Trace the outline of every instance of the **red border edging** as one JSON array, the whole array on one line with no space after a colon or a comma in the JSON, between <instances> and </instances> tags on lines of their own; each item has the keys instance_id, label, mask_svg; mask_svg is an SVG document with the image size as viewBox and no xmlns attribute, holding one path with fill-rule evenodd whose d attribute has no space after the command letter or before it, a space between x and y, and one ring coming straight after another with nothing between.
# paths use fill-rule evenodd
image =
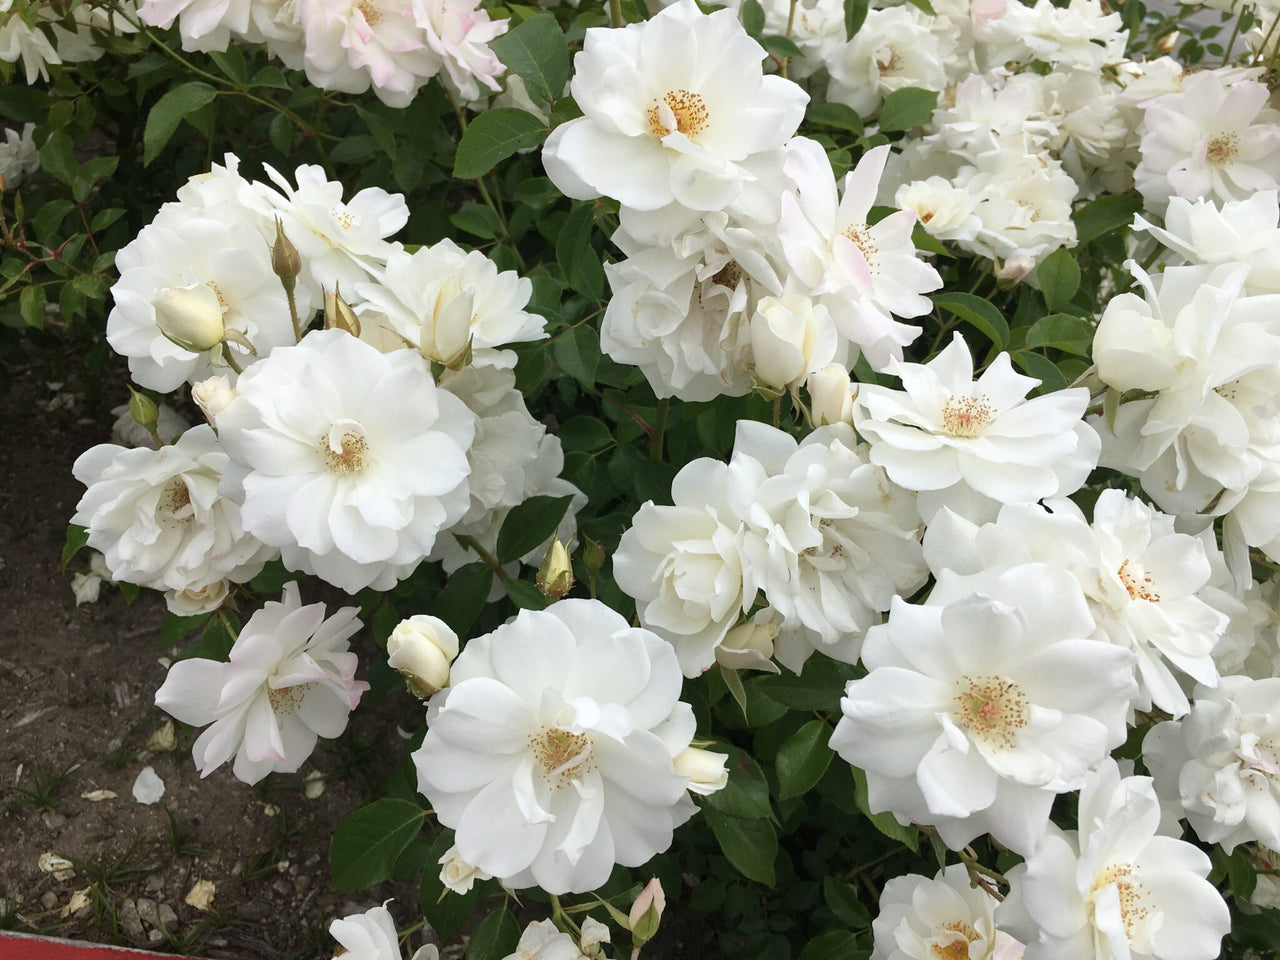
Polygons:
<instances>
[{"instance_id":1,"label":"red border edging","mask_svg":"<svg viewBox=\"0 0 1280 960\"><path fill-rule=\"evenodd\" d=\"M0 960L139 960L159 958L166 960L199 960L174 954L160 954L148 951L89 943L82 943L59 939L6 932L0 932Z\"/></svg>"}]
</instances>

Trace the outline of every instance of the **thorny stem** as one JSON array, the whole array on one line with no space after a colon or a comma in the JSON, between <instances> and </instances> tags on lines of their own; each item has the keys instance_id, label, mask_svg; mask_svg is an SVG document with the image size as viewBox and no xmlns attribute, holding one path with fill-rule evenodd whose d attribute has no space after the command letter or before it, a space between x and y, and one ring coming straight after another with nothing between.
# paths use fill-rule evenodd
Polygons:
<instances>
[{"instance_id":1,"label":"thorny stem","mask_svg":"<svg viewBox=\"0 0 1280 960\"><path fill-rule=\"evenodd\" d=\"M1004 875L979 863L976 852L971 847L967 847L959 853L972 885L982 889L998 901L1003 901L1004 897L999 891L996 884L1001 883L1007 884L1007 880Z\"/></svg>"},{"instance_id":2,"label":"thorny stem","mask_svg":"<svg viewBox=\"0 0 1280 960\"><path fill-rule=\"evenodd\" d=\"M785 37L789 40L792 36L795 16L798 0L790 0L788 18L785 33ZM788 72L789 58L783 58L780 63L780 74L783 78L787 78Z\"/></svg>"},{"instance_id":3,"label":"thorny stem","mask_svg":"<svg viewBox=\"0 0 1280 960\"><path fill-rule=\"evenodd\" d=\"M223 352L223 358L227 364L236 374L243 374L243 369L235 358L229 346Z\"/></svg>"},{"instance_id":4,"label":"thorny stem","mask_svg":"<svg viewBox=\"0 0 1280 960\"><path fill-rule=\"evenodd\" d=\"M296 306L295 291L293 287L288 285L284 285L292 324L295 337L295 342L300 342L303 335L298 311Z\"/></svg>"}]
</instances>

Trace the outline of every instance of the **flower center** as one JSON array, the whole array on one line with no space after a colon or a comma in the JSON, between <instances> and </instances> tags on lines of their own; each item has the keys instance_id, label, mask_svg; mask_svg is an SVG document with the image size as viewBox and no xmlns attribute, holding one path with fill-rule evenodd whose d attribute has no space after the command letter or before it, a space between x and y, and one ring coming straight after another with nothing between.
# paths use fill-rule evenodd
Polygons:
<instances>
[{"instance_id":1,"label":"flower center","mask_svg":"<svg viewBox=\"0 0 1280 960\"><path fill-rule=\"evenodd\" d=\"M876 65L881 75L892 75L903 67L903 58L892 46L878 51L875 57Z\"/></svg>"},{"instance_id":2,"label":"flower center","mask_svg":"<svg viewBox=\"0 0 1280 960\"><path fill-rule=\"evenodd\" d=\"M161 491L157 504L156 515L162 526L170 529L190 524L194 519L194 509L191 505L190 490L181 476L174 476L167 481Z\"/></svg>"},{"instance_id":3,"label":"flower center","mask_svg":"<svg viewBox=\"0 0 1280 960\"><path fill-rule=\"evenodd\" d=\"M270 706L278 718L290 715L296 712L305 698L307 692L314 685L311 683L304 683L282 688L273 688L268 686L267 693Z\"/></svg>"},{"instance_id":4,"label":"flower center","mask_svg":"<svg viewBox=\"0 0 1280 960\"><path fill-rule=\"evenodd\" d=\"M993 419L992 411L985 395L960 397L954 396L948 398L942 409L942 421L945 432L954 437L972 438L979 435Z\"/></svg>"},{"instance_id":5,"label":"flower center","mask_svg":"<svg viewBox=\"0 0 1280 960\"><path fill-rule=\"evenodd\" d=\"M368 26L373 27L377 26L382 20L382 14L373 5L369 0L362 0L357 4L357 8L363 16Z\"/></svg>"},{"instance_id":6,"label":"flower center","mask_svg":"<svg viewBox=\"0 0 1280 960\"><path fill-rule=\"evenodd\" d=\"M592 755L592 742L588 734L574 734L557 727L548 727L529 737L528 743L536 762L541 768L545 779L552 788L558 790L595 768L595 761Z\"/></svg>"},{"instance_id":7,"label":"flower center","mask_svg":"<svg viewBox=\"0 0 1280 960\"><path fill-rule=\"evenodd\" d=\"M1155 590L1152 578L1139 564L1134 563L1129 559L1125 559L1117 571L1118 575L1132 599L1158 603L1161 599L1160 594Z\"/></svg>"},{"instance_id":8,"label":"flower center","mask_svg":"<svg viewBox=\"0 0 1280 960\"><path fill-rule=\"evenodd\" d=\"M366 465L369 450L367 438L357 424L348 421L344 424L334 424L327 433L320 438L319 449L329 472L338 475L345 475L361 471Z\"/></svg>"},{"instance_id":9,"label":"flower center","mask_svg":"<svg viewBox=\"0 0 1280 960\"><path fill-rule=\"evenodd\" d=\"M848 226L841 231L842 235L854 243L862 253L873 273L877 272L875 261L878 251L878 246L871 237L869 226L865 224L856 224Z\"/></svg>"},{"instance_id":10,"label":"flower center","mask_svg":"<svg viewBox=\"0 0 1280 960\"><path fill-rule=\"evenodd\" d=\"M980 938L976 930L962 921L953 921L942 925L940 932L931 947L931 954L939 960L969 960L970 954L969 945Z\"/></svg>"},{"instance_id":11,"label":"flower center","mask_svg":"<svg viewBox=\"0 0 1280 960\"><path fill-rule=\"evenodd\" d=\"M693 140L709 127L709 113L703 100L699 94L682 89L667 92L662 99L654 102L647 114L651 134L660 139L674 132L680 133Z\"/></svg>"},{"instance_id":12,"label":"flower center","mask_svg":"<svg viewBox=\"0 0 1280 960\"><path fill-rule=\"evenodd\" d=\"M1136 925L1151 916L1151 909L1143 905L1143 895L1146 891L1140 882L1131 878L1134 868L1130 863L1119 863L1105 867L1096 875L1091 890L1091 900L1100 890L1114 884L1118 892L1121 915L1127 938L1132 942Z\"/></svg>"},{"instance_id":13,"label":"flower center","mask_svg":"<svg viewBox=\"0 0 1280 960\"><path fill-rule=\"evenodd\" d=\"M1206 157L1210 162L1218 164L1225 164L1234 162L1238 154L1239 146L1239 136L1234 133L1221 133L1211 138L1208 143L1206 151Z\"/></svg>"},{"instance_id":14,"label":"flower center","mask_svg":"<svg viewBox=\"0 0 1280 960\"><path fill-rule=\"evenodd\" d=\"M729 261L710 278L712 282L732 290L736 288L742 276L742 271L739 265L734 261Z\"/></svg>"},{"instance_id":15,"label":"flower center","mask_svg":"<svg viewBox=\"0 0 1280 960\"><path fill-rule=\"evenodd\" d=\"M1015 682L1003 677L993 676L963 677L957 682L955 698L956 710L953 716L957 724L992 747L1009 749L1016 745L1016 731L1027 725L1030 712L1027 698Z\"/></svg>"}]
</instances>

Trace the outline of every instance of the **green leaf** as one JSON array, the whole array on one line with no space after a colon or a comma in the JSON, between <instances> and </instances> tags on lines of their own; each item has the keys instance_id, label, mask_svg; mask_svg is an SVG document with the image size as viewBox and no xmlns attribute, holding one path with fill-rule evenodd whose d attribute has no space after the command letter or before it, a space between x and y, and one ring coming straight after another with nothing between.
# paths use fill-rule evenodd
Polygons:
<instances>
[{"instance_id":1,"label":"green leaf","mask_svg":"<svg viewBox=\"0 0 1280 960\"><path fill-rule=\"evenodd\" d=\"M247 74L245 60L242 52L238 45L231 43L225 51L212 50L207 53L210 58L227 77L235 83L240 84L245 82Z\"/></svg>"},{"instance_id":2,"label":"green leaf","mask_svg":"<svg viewBox=\"0 0 1280 960\"><path fill-rule=\"evenodd\" d=\"M1025 344L1027 348L1051 347L1069 353L1088 358L1094 333L1094 326L1088 320L1067 314L1055 313L1037 320L1027 331Z\"/></svg>"},{"instance_id":3,"label":"green leaf","mask_svg":"<svg viewBox=\"0 0 1280 960\"><path fill-rule=\"evenodd\" d=\"M51 243L67 214L75 209L75 204L69 200L58 198L43 203L32 219L32 224L37 238L43 243L50 246L57 244Z\"/></svg>"},{"instance_id":4,"label":"green leaf","mask_svg":"<svg viewBox=\"0 0 1280 960\"><path fill-rule=\"evenodd\" d=\"M1134 217L1143 207L1142 199L1138 194L1131 192L1122 194L1108 194L1086 204L1071 215L1077 230L1077 245L1084 245L1101 236L1122 227L1126 227L1132 224Z\"/></svg>"},{"instance_id":5,"label":"green leaf","mask_svg":"<svg viewBox=\"0 0 1280 960\"><path fill-rule=\"evenodd\" d=\"M935 10L929 0L908 0L908 2L930 16L936 16Z\"/></svg>"},{"instance_id":6,"label":"green leaf","mask_svg":"<svg viewBox=\"0 0 1280 960\"><path fill-rule=\"evenodd\" d=\"M42 329L44 324L45 290L43 286L31 285L23 288L19 298L19 314L29 327Z\"/></svg>"},{"instance_id":7,"label":"green leaf","mask_svg":"<svg viewBox=\"0 0 1280 960\"><path fill-rule=\"evenodd\" d=\"M462 566L449 575L445 585L436 598L433 614L440 617L461 637L467 636L486 603L494 572L483 561Z\"/></svg>"},{"instance_id":8,"label":"green leaf","mask_svg":"<svg viewBox=\"0 0 1280 960\"><path fill-rule=\"evenodd\" d=\"M843 7L846 41L851 40L864 24L869 8L869 0L844 0Z\"/></svg>"},{"instance_id":9,"label":"green leaf","mask_svg":"<svg viewBox=\"0 0 1280 960\"><path fill-rule=\"evenodd\" d=\"M168 91L152 108L147 117L143 135L144 151L143 166L153 162L170 140L185 117L212 102L216 96L216 88L199 81L192 81L180 85Z\"/></svg>"},{"instance_id":10,"label":"green leaf","mask_svg":"<svg viewBox=\"0 0 1280 960\"><path fill-rule=\"evenodd\" d=\"M510 510L499 532L495 553L499 563L506 565L536 548L554 534L572 500L571 496L558 497L536 496L528 499Z\"/></svg>"},{"instance_id":11,"label":"green leaf","mask_svg":"<svg viewBox=\"0 0 1280 960\"><path fill-rule=\"evenodd\" d=\"M590 325L582 324L563 333L554 340L551 346L552 358L559 368L587 387L593 387L601 355L598 333Z\"/></svg>"},{"instance_id":12,"label":"green leaf","mask_svg":"<svg viewBox=\"0 0 1280 960\"><path fill-rule=\"evenodd\" d=\"M850 767L855 783L855 803L858 808L882 834L901 843L914 851L918 845L918 830L913 826L904 826L889 812L872 813L869 808L867 782L865 772L856 767Z\"/></svg>"},{"instance_id":13,"label":"green leaf","mask_svg":"<svg viewBox=\"0 0 1280 960\"><path fill-rule=\"evenodd\" d=\"M863 133L864 126L861 116L847 105L834 102L821 102L810 105L805 118L813 124L849 131L859 136Z\"/></svg>"},{"instance_id":14,"label":"green leaf","mask_svg":"<svg viewBox=\"0 0 1280 960\"><path fill-rule=\"evenodd\" d=\"M485 204L479 203L471 203L458 212L450 216L450 222L457 228L466 232L485 239L494 239L501 228L501 223L495 211Z\"/></svg>"},{"instance_id":15,"label":"green leaf","mask_svg":"<svg viewBox=\"0 0 1280 960\"><path fill-rule=\"evenodd\" d=\"M758 38L764 29L765 23L765 12L758 0L744 0L741 9L741 17L744 28L749 35Z\"/></svg>"},{"instance_id":16,"label":"green leaf","mask_svg":"<svg viewBox=\"0 0 1280 960\"><path fill-rule=\"evenodd\" d=\"M88 196L93 187L97 182L114 174L119 162L119 157L115 156L93 158L80 165L73 178L73 195L77 203L83 202Z\"/></svg>"},{"instance_id":17,"label":"green leaf","mask_svg":"<svg viewBox=\"0 0 1280 960\"><path fill-rule=\"evenodd\" d=\"M936 295L932 298L935 305L947 311L973 326L981 332L999 348L1004 349L1008 346L1010 333L1007 321L1001 312L994 306L985 300L967 293L945 293Z\"/></svg>"},{"instance_id":18,"label":"green leaf","mask_svg":"<svg viewBox=\"0 0 1280 960\"><path fill-rule=\"evenodd\" d=\"M332 837L331 852L332 889L343 891L357 891L389 879L401 851L420 833L426 813L415 804L404 800L384 798L354 811L339 822Z\"/></svg>"},{"instance_id":19,"label":"green leaf","mask_svg":"<svg viewBox=\"0 0 1280 960\"><path fill-rule=\"evenodd\" d=\"M508 597L518 609L543 610L549 605L549 600L537 587L535 583L525 580L508 578L503 581L504 589Z\"/></svg>"},{"instance_id":20,"label":"green leaf","mask_svg":"<svg viewBox=\"0 0 1280 960\"><path fill-rule=\"evenodd\" d=\"M95 233L106 229L118 220L126 211L122 208L108 208L97 211L94 216L91 222L91 230Z\"/></svg>"},{"instance_id":21,"label":"green leaf","mask_svg":"<svg viewBox=\"0 0 1280 960\"><path fill-rule=\"evenodd\" d=\"M858 675L857 668L831 659L813 657L805 665L802 674L798 675L788 672L763 678L757 684L760 690L771 699L792 709L809 710L837 710L848 682Z\"/></svg>"},{"instance_id":22,"label":"green leaf","mask_svg":"<svg viewBox=\"0 0 1280 960\"><path fill-rule=\"evenodd\" d=\"M853 885L829 876L824 879L823 886L824 900L839 920L856 930L869 926L871 922L869 911L859 900L857 890Z\"/></svg>"},{"instance_id":23,"label":"green leaf","mask_svg":"<svg viewBox=\"0 0 1280 960\"><path fill-rule=\"evenodd\" d=\"M868 956L868 951L859 949L855 937L851 933L841 930L830 930L819 935L809 942L800 954L798 960L858 960Z\"/></svg>"},{"instance_id":24,"label":"green leaf","mask_svg":"<svg viewBox=\"0 0 1280 960\"><path fill-rule=\"evenodd\" d=\"M879 122L881 132L892 132L910 130L929 121L936 106L938 95L937 91L927 90L921 88L907 87L893 91L886 97L880 109Z\"/></svg>"},{"instance_id":25,"label":"green leaf","mask_svg":"<svg viewBox=\"0 0 1280 960\"><path fill-rule=\"evenodd\" d=\"M448 890L440 880L440 871L436 866L439 860L453 844L454 838L452 831L444 831L431 845L426 867L422 873L419 895L419 904L424 916L442 941L447 942L466 921L481 898L481 884L475 884L467 894L458 894Z\"/></svg>"},{"instance_id":26,"label":"green leaf","mask_svg":"<svg viewBox=\"0 0 1280 960\"><path fill-rule=\"evenodd\" d=\"M725 787L707 797L707 805L718 810L728 816L744 819L766 819L774 817L770 802L768 782L759 766L751 756L738 748L725 747L729 754L727 765L729 776Z\"/></svg>"},{"instance_id":27,"label":"green leaf","mask_svg":"<svg viewBox=\"0 0 1280 960\"><path fill-rule=\"evenodd\" d=\"M565 451L595 452L606 449L614 444L614 438L605 422L594 417L578 416L570 419L561 425L556 433Z\"/></svg>"},{"instance_id":28,"label":"green leaf","mask_svg":"<svg viewBox=\"0 0 1280 960\"><path fill-rule=\"evenodd\" d=\"M268 127L268 140L275 149L286 156L291 155L293 139L293 129L291 121L285 114L280 113L273 118Z\"/></svg>"},{"instance_id":29,"label":"green leaf","mask_svg":"<svg viewBox=\"0 0 1280 960\"><path fill-rule=\"evenodd\" d=\"M795 42L788 37L777 35L765 35L758 40L765 49L781 58L801 57L803 53Z\"/></svg>"},{"instance_id":30,"label":"green leaf","mask_svg":"<svg viewBox=\"0 0 1280 960\"><path fill-rule=\"evenodd\" d=\"M263 86L271 88L287 90L291 89L287 80L281 71L273 65L268 65L259 69L248 83L252 87Z\"/></svg>"},{"instance_id":31,"label":"green leaf","mask_svg":"<svg viewBox=\"0 0 1280 960\"><path fill-rule=\"evenodd\" d=\"M522 149L539 145L550 131L543 120L524 111L511 108L500 108L487 111L471 120L458 145L453 173L457 179L476 179L486 174L498 163Z\"/></svg>"},{"instance_id":32,"label":"green leaf","mask_svg":"<svg viewBox=\"0 0 1280 960\"><path fill-rule=\"evenodd\" d=\"M571 285L590 299L598 300L603 292L604 279L599 256L591 242L595 227L593 202L577 203L566 219L556 239L556 257L567 280Z\"/></svg>"},{"instance_id":33,"label":"green leaf","mask_svg":"<svg viewBox=\"0 0 1280 960\"><path fill-rule=\"evenodd\" d=\"M536 101L551 103L561 95L570 73L570 61L567 42L554 16L541 12L491 41L490 46L502 62L514 73L521 77L530 95Z\"/></svg>"},{"instance_id":34,"label":"green leaf","mask_svg":"<svg viewBox=\"0 0 1280 960\"><path fill-rule=\"evenodd\" d=\"M500 960L514 952L520 937L520 927L514 916L507 909L503 908L488 915L480 922L472 933L466 950L466 960Z\"/></svg>"},{"instance_id":35,"label":"green leaf","mask_svg":"<svg viewBox=\"0 0 1280 960\"><path fill-rule=\"evenodd\" d=\"M69 185L73 182L77 169L77 165L74 155L72 138L64 131L59 130L50 135L40 150L41 169L60 181Z\"/></svg>"},{"instance_id":36,"label":"green leaf","mask_svg":"<svg viewBox=\"0 0 1280 960\"><path fill-rule=\"evenodd\" d=\"M777 840L774 828L766 819L741 819L725 815L707 806L702 812L722 850L729 861L737 870L750 879L771 886L775 884L775 871L774 862L777 856Z\"/></svg>"},{"instance_id":37,"label":"green leaf","mask_svg":"<svg viewBox=\"0 0 1280 960\"><path fill-rule=\"evenodd\" d=\"M206 624L212 615L204 614L186 617L169 614L166 619L157 638L157 645L164 648L176 646L192 633Z\"/></svg>"},{"instance_id":38,"label":"green leaf","mask_svg":"<svg viewBox=\"0 0 1280 960\"><path fill-rule=\"evenodd\" d=\"M71 523L67 528L65 540L61 555L61 569L65 571L67 565L77 552L87 544L89 533L88 529Z\"/></svg>"},{"instance_id":39,"label":"green leaf","mask_svg":"<svg viewBox=\"0 0 1280 960\"><path fill-rule=\"evenodd\" d=\"M779 746L776 759L776 771L779 783L779 797L784 798L802 795L812 788L826 771L834 755L827 743L830 737L830 729L822 720L814 719L803 726Z\"/></svg>"},{"instance_id":40,"label":"green leaf","mask_svg":"<svg viewBox=\"0 0 1280 960\"><path fill-rule=\"evenodd\" d=\"M1036 271L1047 308L1051 311L1057 311L1070 302L1079 288L1081 272L1074 255L1066 249L1062 248L1053 253L1040 264Z\"/></svg>"},{"instance_id":41,"label":"green leaf","mask_svg":"<svg viewBox=\"0 0 1280 960\"><path fill-rule=\"evenodd\" d=\"M1054 362L1039 354L1028 350L1018 350L1011 353L1012 358L1025 372L1041 381L1041 385L1037 390L1038 395L1068 388L1069 384L1065 376Z\"/></svg>"}]
</instances>

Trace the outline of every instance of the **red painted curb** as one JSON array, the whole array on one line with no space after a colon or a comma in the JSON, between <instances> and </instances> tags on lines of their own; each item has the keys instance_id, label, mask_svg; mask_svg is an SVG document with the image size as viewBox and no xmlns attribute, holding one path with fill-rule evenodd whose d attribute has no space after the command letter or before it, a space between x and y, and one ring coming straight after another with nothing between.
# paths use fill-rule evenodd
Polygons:
<instances>
[{"instance_id":1,"label":"red painted curb","mask_svg":"<svg viewBox=\"0 0 1280 960\"><path fill-rule=\"evenodd\" d=\"M200 960L173 954L164 954L112 946L76 942L59 939L0 932L0 960L154 960L159 957L165 960Z\"/></svg>"}]
</instances>

